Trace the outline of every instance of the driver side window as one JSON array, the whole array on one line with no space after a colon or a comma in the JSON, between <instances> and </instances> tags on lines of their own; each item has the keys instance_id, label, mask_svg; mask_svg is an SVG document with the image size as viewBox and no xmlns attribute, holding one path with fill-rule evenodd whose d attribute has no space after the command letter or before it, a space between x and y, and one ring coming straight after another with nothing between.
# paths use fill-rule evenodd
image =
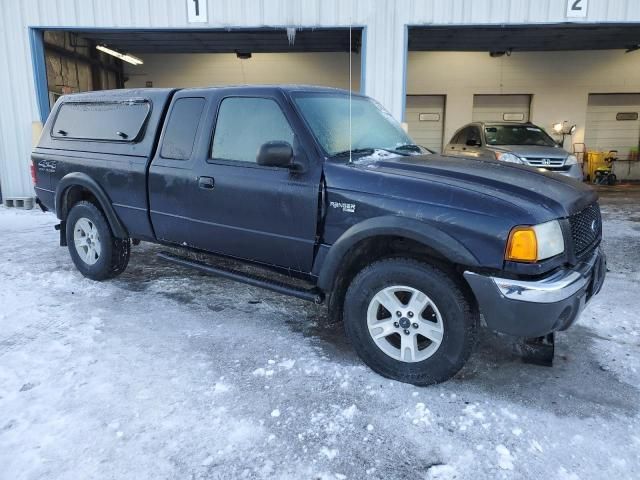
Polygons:
<instances>
[{"instance_id":1,"label":"driver side window","mask_svg":"<svg viewBox=\"0 0 640 480\"><path fill-rule=\"evenodd\" d=\"M255 163L258 150L264 143L272 141L284 141L293 145L294 133L278 104L273 99L253 97L227 97L221 102L215 127L212 145L211 158Z\"/></svg>"}]
</instances>

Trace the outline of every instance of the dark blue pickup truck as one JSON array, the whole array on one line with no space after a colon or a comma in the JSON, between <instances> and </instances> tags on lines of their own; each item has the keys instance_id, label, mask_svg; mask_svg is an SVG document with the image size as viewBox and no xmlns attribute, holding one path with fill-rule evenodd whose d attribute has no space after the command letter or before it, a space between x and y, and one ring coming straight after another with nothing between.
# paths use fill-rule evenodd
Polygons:
<instances>
[{"instance_id":1,"label":"dark blue pickup truck","mask_svg":"<svg viewBox=\"0 0 640 480\"><path fill-rule=\"evenodd\" d=\"M601 217L596 194L587 186L528 167L489 160L472 160L426 154L374 100L340 90L302 86L248 86L219 88L115 90L63 96L55 105L31 159L38 204L58 215L61 245L67 245L73 262L83 275L95 280L109 279L125 271L132 246L142 240L182 248L183 254L160 252L164 260L319 303L326 302L331 316L343 320L347 336L364 362L383 376L420 385L444 381L458 372L470 355L481 322L495 331L548 343L555 331L567 329L603 283L606 267L601 248ZM254 265L263 275L192 259L191 251L233 258Z\"/></svg>"}]
</instances>

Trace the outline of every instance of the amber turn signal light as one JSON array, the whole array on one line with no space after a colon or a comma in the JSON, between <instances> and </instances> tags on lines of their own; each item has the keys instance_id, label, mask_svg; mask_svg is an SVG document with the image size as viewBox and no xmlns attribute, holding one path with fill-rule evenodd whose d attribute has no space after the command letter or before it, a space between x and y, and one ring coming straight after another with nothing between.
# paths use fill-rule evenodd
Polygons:
<instances>
[{"instance_id":1,"label":"amber turn signal light","mask_svg":"<svg viewBox=\"0 0 640 480\"><path fill-rule=\"evenodd\" d=\"M537 250L538 250L536 233L533 227L516 227L510 232L505 257L506 260L521 262L535 262L537 259Z\"/></svg>"}]
</instances>

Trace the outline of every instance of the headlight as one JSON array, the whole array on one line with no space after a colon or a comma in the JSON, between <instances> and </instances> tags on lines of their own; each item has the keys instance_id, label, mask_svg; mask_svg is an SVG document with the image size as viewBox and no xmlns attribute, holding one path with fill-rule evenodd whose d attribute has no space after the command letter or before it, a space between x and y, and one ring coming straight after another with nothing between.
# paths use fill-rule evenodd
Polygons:
<instances>
[{"instance_id":1,"label":"headlight","mask_svg":"<svg viewBox=\"0 0 640 480\"><path fill-rule=\"evenodd\" d=\"M505 255L506 260L521 262L535 262L556 256L564 251L564 240L560 224L556 219L555 220L534 226L518 226L513 228L510 232Z\"/></svg>"},{"instance_id":2,"label":"headlight","mask_svg":"<svg viewBox=\"0 0 640 480\"><path fill-rule=\"evenodd\" d=\"M570 165L574 165L578 163L577 158L575 155L569 155L566 159L565 161L565 165L569 166Z\"/></svg>"},{"instance_id":3,"label":"headlight","mask_svg":"<svg viewBox=\"0 0 640 480\"><path fill-rule=\"evenodd\" d=\"M524 164L523 160L514 154L506 152L495 152L496 158L498 160L506 162L520 164Z\"/></svg>"}]
</instances>

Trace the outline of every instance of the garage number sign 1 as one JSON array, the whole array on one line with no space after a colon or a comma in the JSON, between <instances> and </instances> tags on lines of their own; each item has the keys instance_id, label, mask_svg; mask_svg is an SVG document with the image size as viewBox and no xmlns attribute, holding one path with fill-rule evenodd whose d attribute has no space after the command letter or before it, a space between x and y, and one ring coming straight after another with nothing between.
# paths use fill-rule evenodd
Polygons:
<instances>
[{"instance_id":1,"label":"garage number sign 1","mask_svg":"<svg viewBox=\"0 0 640 480\"><path fill-rule=\"evenodd\" d=\"M585 18L587 15L588 4L588 0L567 0L567 4L566 17L573 18Z\"/></svg>"},{"instance_id":2,"label":"garage number sign 1","mask_svg":"<svg viewBox=\"0 0 640 480\"><path fill-rule=\"evenodd\" d=\"M187 8L187 15L188 23L205 23L208 21L207 14L207 0L186 0Z\"/></svg>"}]
</instances>

